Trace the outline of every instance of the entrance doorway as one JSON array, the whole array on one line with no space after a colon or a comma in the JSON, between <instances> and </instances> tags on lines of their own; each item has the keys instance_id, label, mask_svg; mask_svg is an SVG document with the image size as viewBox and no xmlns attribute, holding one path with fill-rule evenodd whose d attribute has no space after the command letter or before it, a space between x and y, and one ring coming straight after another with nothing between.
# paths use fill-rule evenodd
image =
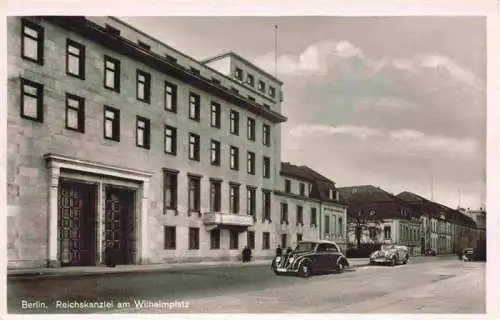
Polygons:
<instances>
[{"instance_id":1,"label":"entrance doorway","mask_svg":"<svg viewBox=\"0 0 500 320\"><path fill-rule=\"evenodd\" d=\"M137 237L135 207L135 192L133 189L114 186L105 186L104 238L103 248L110 246L114 249L114 258L116 264L132 264L136 263Z\"/></svg>"},{"instance_id":2,"label":"entrance doorway","mask_svg":"<svg viewBox=\"0 0 500 320\"><path fill-rule=\"evenodd\" d=\"M59 220L59 250L61 265L66 266L79 266L94 265L96 260L96 201L97 185L88 184L62 180L60 183L58 214Z\"/></svg>"}]
</instances>

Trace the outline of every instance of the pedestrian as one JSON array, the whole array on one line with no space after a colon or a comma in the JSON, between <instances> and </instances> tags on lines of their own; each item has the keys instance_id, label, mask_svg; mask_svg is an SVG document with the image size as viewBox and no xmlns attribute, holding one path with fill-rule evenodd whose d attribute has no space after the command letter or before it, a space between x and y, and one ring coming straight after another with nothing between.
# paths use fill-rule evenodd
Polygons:
<instances>
[{"instance_id":1,"label":"pedestrian","mask_svg":"<svg viewBox=\"0 0 500 320\"><path fill-rule=\"evenodd\" d=\"M288 255L291 254L292 250L292 249L289 245L286 250L286 254L284 255Z\"/></svg>"},{"instance_id":2,"label":"pedestrian","mask_svg":"<svg viewBox=\"0 0 500 320\"><path fill-rule=\"evenodd\" d=\"M282 254L282 249L279 244L276 249L276 257L281 256Z\"/></svg>"},{"instance_id":3,"label":"pedestrian","mask_svg":"<svg viewBox=\"0 0 500 320\"><path fill-rule=\"evenodd\" d=\"M245 247L242 252L242 262L249 262L250 260L251 252L249 248L247 247L249 246L245 246Z\"/></svg>"},{"instance_id":4,"label":"pedestrian","mask_svg":"<svg viewBox=\"0 0 500 320\"><path fill-rule=\"evenodd\" d=\"M108 241L106 244L105 253L104 251L105 257L105 263L107 267L116 267L116 251L111 241Z\"/></svg>"}]
</instances>

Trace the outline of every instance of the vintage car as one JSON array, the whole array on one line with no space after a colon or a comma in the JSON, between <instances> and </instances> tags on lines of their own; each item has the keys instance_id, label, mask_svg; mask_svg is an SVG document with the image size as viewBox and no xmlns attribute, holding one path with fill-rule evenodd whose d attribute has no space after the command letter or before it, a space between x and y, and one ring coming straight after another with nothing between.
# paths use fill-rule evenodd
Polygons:
<instances>
[{"instance_id":1,"label":"vintage car","mask_svg":"<svg viewBox=\"0 0 500 320\"><path fill-rule=\"evenodd\" d=\"M396 245L382 245L381 249L370 254L370 264L388 264L393 266L401 263L404 264L408 263L409 259L409 252L408 247L404 246Z\"/></svg>"},{"instance_id":2,"label":"vintage car","mask_svg":"<svg viewBox=\"0 0 500 320\"><path fill-rule=\"evenodd\" d=\"M317 272L324 272L341 271L350 266L347 259L342 253L339 247L335 242L321 240L319 241L302 241L298 243L295 249L285 255L279 256L274 259L272 266L273 270L276 275L287 274L296 274L302 277L308 277Z\"/></svg>"},{"instance_id":3,"label":"vintage car","mask_svg":"<svg viewBox=\"0 0 500 320\"><path fill-rule=\"evenodd\" d=\"M429 249L425 250L424 255L427 256L435 256L437 255L437 251L436 250L432 248L427 248Z\"/></svg>"},{"instance_id":4,"label":"vintage car","mask_svg":"<svg viewBox=\"0 0 500 320\"><path fill-rule=\"evenodd\" d=\"M475 252L474 248L465 248L463 252L463 260L466 261L474 261L475 259Z\"/></svg>"}]
</instances>

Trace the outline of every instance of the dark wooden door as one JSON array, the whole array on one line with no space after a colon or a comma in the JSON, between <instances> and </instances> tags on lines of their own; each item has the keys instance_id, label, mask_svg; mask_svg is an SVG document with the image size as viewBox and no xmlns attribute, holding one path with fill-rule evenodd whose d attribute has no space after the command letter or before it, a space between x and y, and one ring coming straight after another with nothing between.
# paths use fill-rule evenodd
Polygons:
<instances>
[{"instance_id":1,"label":"dark wooden door","mask_svg":"<svg viewBox=\"0 0 500 320\"><path fill-rule=\"evenodd\" d=\"M96 228L95 224L96 210L96 186L87 184L68 181L61 181L59 193L59 215L59 249L61 264L65 266L75 266L94 265L96 254Z\"/></svg>"},{"instance_id":2,"label":"dark wooden door","mask_svg":"<svg viewBox=\"0 0 500 320\"><path fill-rule=\"evenodd\" d=\"M114 248L116 264L130 264L135 262L136 254L136 226L134 204L134 191L130 189L107 186L105 193L105 241L104 248L110 244Z\"/></svg>"}]
</instances>

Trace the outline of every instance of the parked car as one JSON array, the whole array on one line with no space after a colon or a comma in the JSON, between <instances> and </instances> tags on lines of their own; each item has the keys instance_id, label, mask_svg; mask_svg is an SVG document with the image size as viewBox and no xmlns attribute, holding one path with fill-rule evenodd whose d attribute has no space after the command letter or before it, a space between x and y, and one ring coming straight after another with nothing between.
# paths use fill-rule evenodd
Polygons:
<instances>
[{"instance_id":1,"label":"parked car","mask_svg":"<svg viewBox=\"0 0 500 320\"><path fill-rule=\"evenodd\" d=\"M476 256L474 248L465 248L463 252L463 260L466 261L473 261L477 260L475 258Z\"/></svg>"},{"instance_id":2,"label":"parked car","mask_svg":"<svg viewBox=\"0 0 500 320\"><path fill-rule=\"evenodd\" d=\"M370 256L370 264L374 265L375 264L386 264L394 266L398 264L407 264L409 260L409 250L407 246L393 245L382 245L381 250L374 251Z\"/></svg>"},{"instance_id":3,"label":"parked car","mask_svg":"<svg viewBox=\"0 0 500 320\"><path fill-rule=\"evenodd\" d=\"M437 251L435 249L429 248L426 251L425 249L424 255L427 256L435 256L437 255Z\"/></svg>"},{"instance_id":4,"label":"parked car","mask_svg":"<svg viewBox=\"0 0 500 320\"><path fill-rule=\"evenodd\" d=\"M302 241L297 244L296 248L286 255L278 256L274 259L272 266L273 270L276 275L287 274L295 274L304 277L308 277L317 272L321 272L342 271L349 266L349 262L335 242L322 240L320 241Z\"/></svg>"}]
</instances>

